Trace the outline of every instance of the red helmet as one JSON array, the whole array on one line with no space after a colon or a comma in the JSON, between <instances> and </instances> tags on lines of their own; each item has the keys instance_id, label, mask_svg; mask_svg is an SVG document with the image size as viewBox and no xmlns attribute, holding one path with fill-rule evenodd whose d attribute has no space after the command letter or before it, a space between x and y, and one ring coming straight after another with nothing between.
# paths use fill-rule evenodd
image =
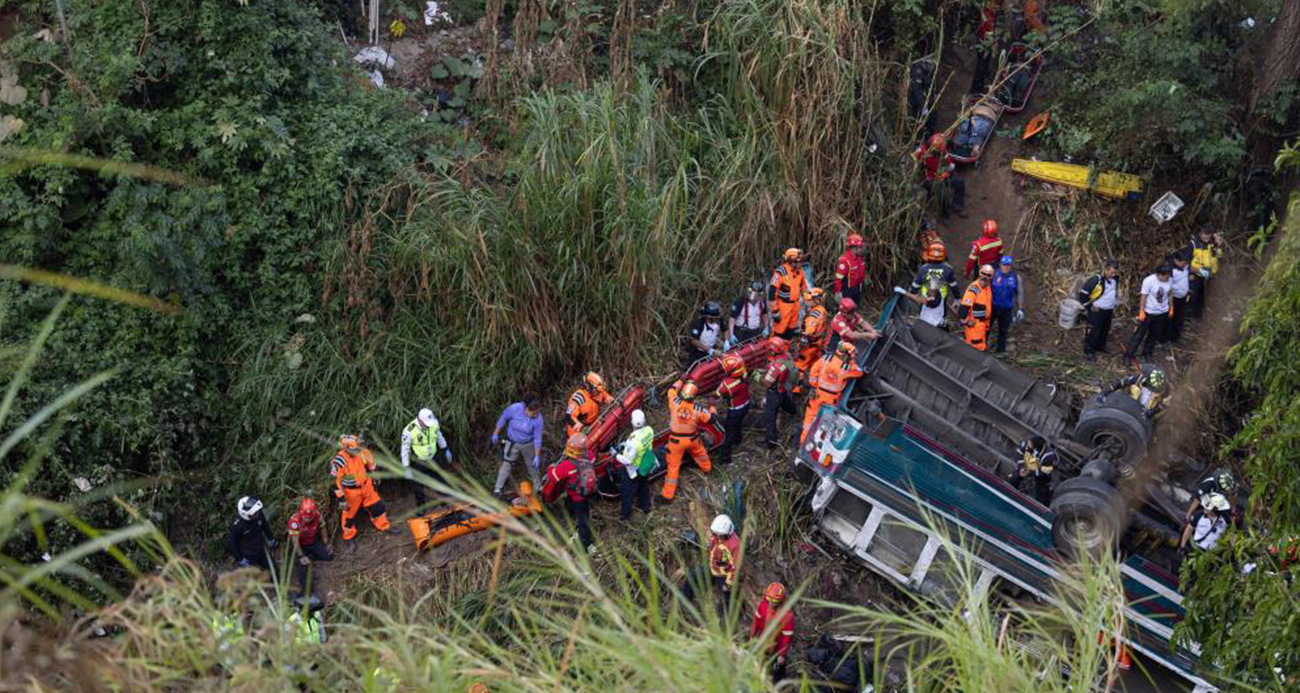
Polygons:
<instances>
[{"instance_id":1,"label":"red helmet","mask_svg":"<svg viewBox=\"0 0 1300 693\"><path fill-rule=\"evenodd\" d=\"M317 514L317 506L313 499L309 497L304 497L300 503L299 512L304 515L312 515Z\"/></svg>"},{"instance_id":2,"label":"red helmet","mask_svg":"<svg viewBox=\"0 0 1300 693\"><path fill-rule=\"evenodd\" d=\"M996 237L998 234L998 225L996 221L992 219L986 219L983 224L983 231L985 235Z\"/></svg>"},{"instance_id":3,"label":"red helmet","mask_svg":"<svg viewBox=\"0 0 1300 693\"><path fill-rule=\"evenodd\" d=\"M930 262L941 262L946 260L946 246L940 241L934 241L928 245L923 254L923 259Z\"/></svg>"},{"instance_id":4,"label":"red helmet","mask_svg":"<svg viewBox=\"0 0 1300 693\"><path fill-rule=\"evenodd\" d=\"M840 312L848 313L856 310L857 306L856 302L852 299L848 298L842 298L839 304L839 308Z\"/></svg>"},{"instance_id":5,"label":"red helmet","mask_svg":"<svg viewBox=\"0 0 1300 693\"><path fill-rule=\"evenodd\" d=\"M743 359L739 356L733 354L729 354L724 357L722 361L722 365L725 371L730 375L737 378L744 377L745 371L745 364Z\"/></svg>"},{"instance_id":6,"label":"red helmet","mask_svg":"<svg viewBox=\"0 0 1300 693\"><path fill-rule=\"evenodd\" d=\"M777 356L787 354L789 347L788 343L785 339L774 336L769 338L768 343L770 355Z\"/></svg>"},{"instance_id":7,"label":"red helmet","mask_svg":"<svg viewBox=\"0 0 1300 693\"><path fill-rule=\"evenodd\" d=\"M766 600L774 605L780 604L785 600L787 592L783 584L779 582L772 582L767 587L764 595Z\"/></svg>"},{"instance_id":8,"label":"red helmet","mask_svg":"<svg viewBox=\"0 0 1300 693\"><path fill-rule=\"evenodd\" d=\"M929 143L930 147L942 151L946 151L946 139L942 133L936 133L930 138Z\"/></svg>"},{"instance_id":9,"label":"red helmet","mask_svg":"<svg viewBox=\"0 0 1300 693\"><path fill-rule=\"evenodd\" d=\"M863 237L856 233L848 235L846 243L848 248L861 247L865 245Z\"/></svg>"}]
</instances>

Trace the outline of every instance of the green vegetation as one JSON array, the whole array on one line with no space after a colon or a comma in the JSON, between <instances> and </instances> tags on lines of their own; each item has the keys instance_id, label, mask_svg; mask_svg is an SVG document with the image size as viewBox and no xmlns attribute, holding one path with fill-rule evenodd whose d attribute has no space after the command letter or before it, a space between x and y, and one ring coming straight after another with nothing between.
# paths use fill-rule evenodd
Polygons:
<instances>
[{"instance_id":1,"label":"green vegetation","mask_svg":"<svg viewBox=\"0 0 1300 693\"><path fill-rule=\"evenodd\" d=\"M1300 670L1300 623L1296 619L1294 580L1300 567L1294 554L1300 547L1300 481L1295 473L1300 457L1300 419L1295 402L1300 401L1300 372L1293 360L1281 355L1300 352L1300 328L1289 316L1300 315L1300 194L1293 191L1282 232L1271 251L1272 258L1242 323L1243 339L1229 353L1233 379L1248 393L1250 406L1240 429L1221 453L1244 458L1244 474L1251 485L1250 508L1244 532L1230 534L1229 548L1200 556L1187 573L1189 612L1183 635L1201 643L1209 657L1227 670L1266 690L1291 690L1295 671ZM1278 156L1278 169L1300 169L1300 155L1293 144Z\"/></svg>"}]
</instances>

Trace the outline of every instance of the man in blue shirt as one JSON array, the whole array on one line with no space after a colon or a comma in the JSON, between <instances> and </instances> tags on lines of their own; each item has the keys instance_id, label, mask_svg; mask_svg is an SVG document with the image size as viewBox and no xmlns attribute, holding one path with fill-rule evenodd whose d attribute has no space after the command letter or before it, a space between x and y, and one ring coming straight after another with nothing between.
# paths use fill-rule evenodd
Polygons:
<instances>
[{"instance_id":1,"label":"man in blue shirt","mask_svg":"<svg viewBox=\"0 0 1300 693\"><path fill-rule=\"evenodd\" d=\"M996 329L996 340L995 351L1000 353L1006 351L1009 329L1012 323L1023 319L1023 288L1018 276L1013 269L1013 259L1009 254L1001 257L998 270L991 281L991 287L993 314L992 318Z\"/></svg>"},{"instance_id":2,"label":"man in blue shirt","mask_svg":"<svg viewBox=\"0 0 1300 693\"><path fill-rule=\"evenodd\" d=\"M511 404L501 413L491 438L491 443L494 447L500 445L502 453L502 461L495 483L493 494L499 497L510 477L513 466L531 445L534 454L531 461L527 466L528 474L533 484L534 492L539 492L541 488L541 476L540 472L543 430L543 423L536 396L528 395L522 401ZM505 440L501 440L501 435L504 430Z\"/></svg>"}]
</instances>

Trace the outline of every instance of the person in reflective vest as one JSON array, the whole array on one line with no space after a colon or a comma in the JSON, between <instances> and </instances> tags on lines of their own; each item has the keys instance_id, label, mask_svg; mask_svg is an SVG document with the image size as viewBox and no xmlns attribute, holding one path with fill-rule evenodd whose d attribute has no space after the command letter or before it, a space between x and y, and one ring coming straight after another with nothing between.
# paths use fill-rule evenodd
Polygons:
<instances>
[{"instance_id":1,"label":"person in reflective vest","mask_svg":"<svg viewBox=\"0 0 1300 693\"><path fill-rule=\"evenodd\" d=\"M292 600L292 611L286 620L286 635L296 646L317 645L325 643L328 637L322 622L321 612L325 604L318 596L312 595L306 598L300 596Z\"/></svg>"},{"instance_id":2,"label":"person in reflective vest","mask_svg":"<svg viewBox=\"0 0 1300 693\"><path fill-rule=\"evenodd\" d=\"M606 388L605 380L596 372L588 372L582 383L569 398L566 413L567 420L566 435L572 436L576 433L584 432L584 428L593 424L598 418L601 408L612 402L612 397Z\"/></svg>"},{"instance_id":3,"label":"person in reflective vest","mask_svg":"<svg viewBox=\"0 0 1300 693\"><path fill-rule=\"evenodd\" d=\"M401 438L401 461L407 480L412 480L412 458L414 458L414 469L441 483L446 483L435 456L442 455L447 466L451 465L453 460L452 455L442 431L438 420L430 409L424 408L419 411L416 417L403 430ZM414 497L417 508L425 505L427 499L425 495L423 482L414 481Z\"/></svg>"},{"instance_id":4,"label":"person in reflective vest","mask_svg":"<svg viewBox=\"0 0 1300 693\"><path fill-rule=\"evenodd\" d=\"M743 357L728 353L723 359L722 364L725 375L714 396L726 402L728 407L724 420L724 438L719 451L719 461L723 466L731 464L733 448L741 444L744 420L750 406L750 391L747 371Z\"/></svg>"},{"instance_id":5,"label":"person in reflective vest","mask_svg":"<svg viewBox=\"0 0 1300 693\"><path fill-rule=\"evenodd\" d=\"M974 276L977 268L985 265L992 266L996 264L1003 253L1003 245L998 233L998 223L992 219L987 219L983 224L981 236L973 242L966 266L966 275L968 279Z\"/></svg>"},{"instance_id":6,"label":"person in reflective vest","mask_svg":"<svg viewBox=\"0 0 1300 693\"><path fill-rule=\"evenodd\" d=\"M846 242L846 250L836 263L833 291L841 298L850 298L859 303L862 301L862 292L866 280L865 241L861 235L854 233L848 236Z\"/></svg>"},{"instance_id":7,"label":"person in reflective vest","mask_svg":"<svg viewBox=\"0 0 1300 693\"><path fill-rule=\"evenodd\" d=\"M715 517L710 527L710 537L707 551L710 574L720 611L725 611L732 591L736 583L740 567L741 555L740 541L731 518L727 515L723 514Z\"/></svg>"},{"instance_id":8,"label":"person in reflective vest","mask_svg":"<svg viewBox=\"0 0 1300 693\"><path fill-rule=\"evenodd\" d=\"M363 509L375 528L381 532L387 533L391 530L385 504L375 489L377 481L369 477L377 466L369 450L363 447L359 435L344 435L339 438L340 448L331 462L331 473L335 482L335 495L341 507L341 519L342 535L347 551L354 547L350 542L357 534L357 516Z\"/></svg>"},{"instance_id":9,"label":"person in reflective vest","mask_svg":"<svg viewBox=\"0 0 1300 693\"><path fill-rule=\"evenodd\" d=\"M768 449L776 448L779 444L777 426L778 414L783 411L793 416L796 411L791 393L795 370L795 364L790 358L788 344L783 338L773 337L769 339L768 356L769 362L763 378L763 383L766 389L764 396L764 418L766 438L765 444Z\"/></svg>"},{"instance_id":10,"label":"person in reflective vest","mask_svg":"<svg viewBox=\"0 0 1300 693\"><path fill-rule=\"evenodd\" d=\"M1043 506L1050 506L1052 475L1058 459L1057 451L1041 436L1036 435L1021 442L1016 450L1020 457L1016 470L1007 481L1018 490L1025 493L1032 493L1034 498Z\"/></svg>"},{"instance_id":11,"label":"person in reflective vest","mask_svg":"<svg viewBox=\"0 0 1300 693\"><path fill-rule=\"evenodd\" d=\"M630 520L632 515L634 497L643 513L648 515L651 509L648 477L658 464L653 452L654 430L647 423L644 412L639 408L631 412L630 421L633 430L620 447L616 457L622 468L619 473L621 512L620 518L625 521Z\"/></svg>"},{"instance_id":12,"label":"person in reflective vest","mask_svg":"<svg viewBox=\"0 0 1300 693\"><path fill-rule=\"evenodd\" d=\"M785 678L789 651L793 638L795 627L795 619L792 611L787 609L782 614L781 607L786 598L786 589L781 582L773 582L768 585L763 597L755 611L750 630L750 640L761 640L766 644L765 653L772 659L771 676L774 684Z\"/></svg>"},{"instance_id":13,"label":"person in reflective vest","mask_svg":"<svg viewBox=\"0 0 1300 693\"><path fill-rule=\"evenodd\" d=\"M685 456L691 456L700 470L705 473L711 472L711 461L706 448L700 439L699 426L711 421L713 412L696 402L697 387L694 382L688 381L679 387L670 388L668 396L670 423L670 434L666 452L667 473L662 492L663 502L672 502L676 496L681 465Z\"/></svg>"},{"instance_id":14,"label":"person in reflective vest","mask_svg":"<svg viewBox=\"0 0 1300 693\"><path fill-rule=\"evenodd\" d=\"M802 266L803 254L799 248L790 248L785 251L783 263L774 270L768 286L768 301L772 311L773 334L788 340L792 338L799 327L801 304L804 291L808 288Z\"/></svg>"},{"instance_id":15,"label":"person in reflective vest","mask_svg":"<svg viewBox=\"0 0 1300 693\"><path fill-rule=\"evenodd\" d=\"M987 341L992 311L992 297L990 285L993 274L992 265L984 265L980 270L980 277L970 284L963 296L958 311L958 318L964 329L964 337L967 344L981 351L987 350Z\"/></svg>"},{"instance_id":16,"label":"person in reflective vest","mask_svg":"<svg viewBox=\"0 0 1300 693\"><path fill-rule=\"evenodd\" d=\"M852 341L841 341L834 355L826 355L815 363L811 372L809 381L814 393L809 399L806 407L800 438L801 442L805 440L810 427L822 405L836 405L845 389L852 380L862 376L864 372L855 361L856 348Z\"/></svg>"},{"instance_id":17,"label":"person in reflective vest","mask_svg":"<svg viewBox=\"0 0 1300 693\"><path fill-rule=\"evenodd\" d=\"M828 314L823 302L824 291L815 287L806 291L804 295L805 306L807 307L802 330L798 343L798 357L795 363L799 373L799 379L794 383L793 394L799 394L802 390L802 381L806 379L808 370L825 349L828 326Z\"/></svg>"},{"instance_id":18,"label":"person in reflective vest","mask_svg":"<svg viewBox=\"0 0 1300 693\"><path fill-rule=\"evenodd\" d=\"M1152 419L1166 406L1168 389L1165 375L1161 369L1155 368L1147 372L1133 375L1115 381L1101 391L1097 398L1098 403L1104 401L1105 397L1113 392L1126 389L1129 396L1142 405L1147 418Z\"/></svg>"},{"instance_id":19,"label":"person in reflective vest","mask_svg":"<svg viewBox=\"0 0 1300 693\"><path fill-rule=\"evenodd\" d=\"M1219 270L1219 265L1225 243L1221 234L1213 232L1209 226L1202 226L1183 252L1190 260L1191 273L1189 277L1188 311L1191 318L1200 319L1203 313L1209 281Z\"/></svg>"}]
</instances>

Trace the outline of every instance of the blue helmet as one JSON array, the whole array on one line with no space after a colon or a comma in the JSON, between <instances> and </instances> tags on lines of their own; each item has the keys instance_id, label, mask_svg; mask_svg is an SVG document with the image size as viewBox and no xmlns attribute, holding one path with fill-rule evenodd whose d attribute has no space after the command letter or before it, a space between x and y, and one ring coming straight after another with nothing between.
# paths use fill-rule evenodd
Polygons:
<instances>
[{"instance_id":1,"label":"blue helmet","mask_svg":"<svg viewBox=\"0 0 1300 693\"><path fill-rule=\"evenodd\" d=\"M1003 255L1000 260L1000 265L1012 265L1014 261L1011 255Z\"/></svg>"}]
</instances>

